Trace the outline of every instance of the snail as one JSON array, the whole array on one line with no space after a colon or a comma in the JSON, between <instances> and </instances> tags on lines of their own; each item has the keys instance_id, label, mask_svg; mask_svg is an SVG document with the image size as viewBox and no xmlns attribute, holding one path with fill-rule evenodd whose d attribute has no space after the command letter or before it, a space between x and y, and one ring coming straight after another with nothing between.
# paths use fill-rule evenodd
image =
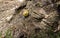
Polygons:
<instances>
[{"instance_id":1,"label":"snail","mask_svg":"<svg viewBox=\"0 0 60 38\"><path fill-rule=\"evenodd\" d=\"M23 12L23 16L26 17L29 15L29 11L28 10L24 10Z\"/></svg>"}]
</instances>

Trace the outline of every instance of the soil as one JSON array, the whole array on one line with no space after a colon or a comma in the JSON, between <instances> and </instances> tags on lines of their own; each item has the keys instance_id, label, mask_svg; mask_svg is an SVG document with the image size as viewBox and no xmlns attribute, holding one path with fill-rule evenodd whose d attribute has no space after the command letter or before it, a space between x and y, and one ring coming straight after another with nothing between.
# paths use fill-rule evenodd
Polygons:
<instances>
[{"instance_id":1,"label":"soil","mask_svg":"<svg viewBox=\"0 0 60 38\"><path fill-rule=\"evenodd\" d=\"M12 32L11 31L13 38L57 38L59 36L60 28L60 0L24 0L24 2L20 2L19 0L0 0L0 32L2 32L2 38L6 38L6 34L7 30L11 30ZM23 11L26 10L27 10L28 14L29 15L25 14L28 16L24 16L23 13L27 11ZM10 36L9 38L11 38Z\"/></svg>"}]
</instances>

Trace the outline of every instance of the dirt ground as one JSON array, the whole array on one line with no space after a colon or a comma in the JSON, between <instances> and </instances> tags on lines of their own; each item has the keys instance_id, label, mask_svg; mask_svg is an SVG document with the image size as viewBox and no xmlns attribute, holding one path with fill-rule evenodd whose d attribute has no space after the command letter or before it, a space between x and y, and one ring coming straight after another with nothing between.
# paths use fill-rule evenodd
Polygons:
<instances>
[{"instance_id":1,"label":"dirt ground","mask_svg":"<svg viewBox=\"0 0 60 38\"><path fill-rule=\"evenodd\" d=\"M0 0L0 38L60 38L60 0Z\"/></svg>"}]
</instances>

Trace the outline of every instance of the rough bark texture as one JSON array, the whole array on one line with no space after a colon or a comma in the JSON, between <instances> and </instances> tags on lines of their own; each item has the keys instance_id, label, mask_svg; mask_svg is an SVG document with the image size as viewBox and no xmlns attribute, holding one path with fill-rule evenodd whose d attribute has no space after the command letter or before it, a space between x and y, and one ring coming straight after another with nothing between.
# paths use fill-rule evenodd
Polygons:
<instances>
[{"instance_id":1,"label":"rough bark texture","mask_svg":"<svg viewBox=\"0 0 60 38\"><path fill-rule=\"evenodd\" d=\"M28 0L23 3L22 3L17 0L0 0L0 32L2 32L2 38L5 38L6 35L6 31L10 29L12 32L13 38L51 38L50 35L50 31L54 33L55 36L58 34L56 34L60 29L60 0ZM27 17L23 16L24 10L28 10L29 14ZM51 28L52 28L52 29L51 30ZM55 38L55 37L54 37L54 38Z\"/></svg>"}]
</instances>

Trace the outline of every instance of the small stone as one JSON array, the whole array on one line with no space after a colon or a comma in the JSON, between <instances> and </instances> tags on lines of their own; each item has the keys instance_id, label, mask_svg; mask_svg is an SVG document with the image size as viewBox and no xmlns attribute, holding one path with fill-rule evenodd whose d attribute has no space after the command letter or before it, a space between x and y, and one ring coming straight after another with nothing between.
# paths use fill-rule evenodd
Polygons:
<instances>
[{"instance_id":1,"label":"small stone","mask_svg":"<svg viewBox=\"0 0 60 38\"><path fill-rule=\"evenodd\" d=\"M23 3L27 0L17 0L21 3Z\"/></svg>"},{"instance_id":2,"label":"small stone","mask_svg":"<svg viewBox=\"0 0 60 38\"><path fill-rule=\"evenodd\" d=\"M13 16L12 14L10 17L9 15L6 19L6 21L10 21Z\"/></svg>"}]
</instances>

